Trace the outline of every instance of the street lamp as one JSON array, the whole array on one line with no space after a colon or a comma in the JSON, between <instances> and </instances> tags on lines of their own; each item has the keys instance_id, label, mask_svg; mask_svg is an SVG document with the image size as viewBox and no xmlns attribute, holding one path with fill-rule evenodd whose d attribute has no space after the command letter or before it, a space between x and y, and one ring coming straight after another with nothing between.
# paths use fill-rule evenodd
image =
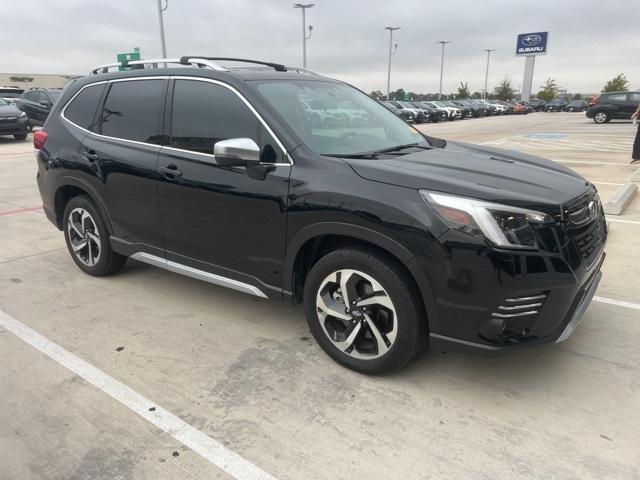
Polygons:
<instances>
[{"instance_id":1,"label":"street lamp","mask_svg":"<svg viewBox=\"0 0 640 480\"><path fill-rule=\"evenodd\" d=\"M487 54L486 71L485 78L483 95L483 99L486 99L487 95L487 88L488 78L489 68L490 56L491 52L495 51L495 49L486 49Z\"/></svg>"},{"instance_id":2,"label":"street lamp","mask_svg":"<svg viewBox=\"0 0 640 480\"><path fill-rule=\"evenodd\" d=\"M157 0L159 23L160 34L161 42L162 58L167 58L166 49L165 36L163 20L163 12L167 9L168 5L168 0L165 0L165 5L166 6L162 7L162 0Z\"/></svg>"},{"instance_id":3,"label":"street lamp","mask_svg":"<svg viewBox=\"0 0 640 480\"><path fill-rule=\"evenodd\" d=\"M303 55L303 68L306 68L307 64L306 57L306 42L311 36L312 31L313 27L310 25L308 28L308 33L307 35L306 18L306 8L312 8L315 4L303 4L297 3L293 5L293 8L297 8L301 9L302 13L302 33Z\"/></svg>"},{"instance_id":4,"label":"street lamp","mask_svg":"<svg viewBox=\"0 0 640 480\"><path fill-rule=\"evenodd\" d=\"M440 41L437 43L440 43L442 47L441 60L440 82L439 87L439 95L438 97L440 101L442 94L443 72L445 46L447 43L451 43L451 41Z\"/></svg>"},{"instance_id":5,"label":"street lamp","mask_svg":"<svg viewBox=\"0 0 640 480\"><path fill-rule=\"evenodd\" d=\"M389 31L390 35L389 40L388 65L387 86L387 101L390 101L390 87L391 65L391 57L397 52L398 44L396 43L394 49L393 44L393 31L402 28L400 27L392 27L388 26L384 28Z\"/></svg>"}]
</instances>

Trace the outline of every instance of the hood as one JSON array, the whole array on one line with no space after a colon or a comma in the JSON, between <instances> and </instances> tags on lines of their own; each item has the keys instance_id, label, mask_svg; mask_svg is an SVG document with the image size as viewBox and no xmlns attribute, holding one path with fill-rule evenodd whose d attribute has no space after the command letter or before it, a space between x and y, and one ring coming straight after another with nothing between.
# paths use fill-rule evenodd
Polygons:
<instances>
[{"instance_id":1,"label":"hood","mask_svg":"<svg viewBox=\"0 0 640 480\"><path fill-rule=\"evenodd\" d=\"M0 105L0 116L18 116L22 113L21 110L19 110L15 104L12 103L8 105Z\"/></svg>"},{"instance_id":2,"label":"hood","mask_svg":"<svg viewBox=\"0 0 640 480\"><path fill-rule=\"evenodd\" d=\"M563 165L535 156L488 147L449 142L445 148L436 148L390 158L372 159L345 159L358 175L368 180L415 189L425 189L529 208L536 206L554 208L582 194L587 190L589 183L579 175Z\"/></svg>"}]
</instances>

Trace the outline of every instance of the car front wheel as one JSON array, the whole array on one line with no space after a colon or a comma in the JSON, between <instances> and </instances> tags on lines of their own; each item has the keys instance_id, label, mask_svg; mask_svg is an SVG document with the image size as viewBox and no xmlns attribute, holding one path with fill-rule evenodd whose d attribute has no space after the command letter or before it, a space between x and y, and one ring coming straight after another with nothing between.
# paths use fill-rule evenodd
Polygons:
<instances>
[{"instance_id":1,"label":"car front wheel","mask_svg":"<svg viewBox=\"0 0 640 480\"><path fill-rule=\"evenodd\" d=\"M400 368L418 353L423 343L426 320L420 295L410 276L392 257L373 249L351 247L337 250L321 258L312 268L307 277L304 292L305 311L311 332L322 349L337 362L350 369L367 374L380 374Z\"/></svg>"}]
</instances>

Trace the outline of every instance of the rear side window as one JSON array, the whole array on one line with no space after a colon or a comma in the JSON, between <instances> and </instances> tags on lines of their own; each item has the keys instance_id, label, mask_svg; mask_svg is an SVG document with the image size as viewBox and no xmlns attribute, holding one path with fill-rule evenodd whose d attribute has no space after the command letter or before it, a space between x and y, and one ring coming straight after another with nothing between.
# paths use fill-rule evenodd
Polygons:
<instances>
[{"instance_id":1,"label":"rear side window","mask_svg":"<svg viewBox=\"0 0 640 480\"><path fill-rule=\"evenodd\" d=\"M212 83L188 80L176 80L174 88L172 114L171 145L176 148L209 154L213 154L213 147L217 141L233 138L251 138L258 143L258 122L257 118L241 99L229 89Z\"/></svg>"},{"instance_id":2,"label":"rear side window","mask_svg":"<svg viewBox=\"0 0 640 480\"><path fill-rule=\"evenodd\" d=\"M24 98L27 100L32 101L37 101L38 96L39 92L28 92L24 94Z\"/></svg>"},{"instance_id":3,"label":"rear side window","mask_svg":"<svg viewBox=\"0 0 640 480\"><path fill-rule=\"evenodd\" d=\"M625 93L622 93L618 94L612 94L607 96L607 99L610 101L619 101L624 102L627 100L627 96Z\"/></svg>"},{"instance_id":4,"label":"rear side window","mask_svg":"<svg viewBox=\"0 0 640 480\"><path fill-rule=\"evenodd\" d=\"M93 131L95 126L94 119L98 104L105 86L103 83L99 85L92 85L85 88L76 96L66 108L64 114L65 118L77 125L85 129Z\"/></svg>"},{"instance_id":5,"label":"rear side window","mask_svg":"<svg viewBox=\"0 0 640 480\"><path fill-rule=\"evenodd\" d=\"M636 103L640 103L640 93L632 93L630 94L631 98L631 102Z\"/></svg>"},{"instance_id":6,"label":"rear side window","mask_svg":"<svg viewBox=\"0 0 640 480\"><path fill-rule=\"evenodd\" d=\"M164 79L151 79L149 80L136 80L116 82L112 83L106 99L100 116L101 128L101 133L106 136L148 143L158 143L160 136L160 117L164 101Z\"/></svg>"}]
</instances>

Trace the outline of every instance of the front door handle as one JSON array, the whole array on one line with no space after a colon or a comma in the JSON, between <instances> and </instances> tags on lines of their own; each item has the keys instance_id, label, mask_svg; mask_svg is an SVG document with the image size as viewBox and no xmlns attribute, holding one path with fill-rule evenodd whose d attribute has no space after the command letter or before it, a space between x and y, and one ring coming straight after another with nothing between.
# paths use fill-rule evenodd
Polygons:
<instances>
[{"instance_id":1,"label":"front door handle","mask_svg":"<svg viewBox=\"0 0 640 480\"><path fill-rule=\"evenodd\" d=\"M177 166L173 164L169 164L168 166L159 168L160 172L164 174L165 178L169 179L170 180L174 180L182 175L182 171L178 170Z\"/></svg>"}]
</instances>

